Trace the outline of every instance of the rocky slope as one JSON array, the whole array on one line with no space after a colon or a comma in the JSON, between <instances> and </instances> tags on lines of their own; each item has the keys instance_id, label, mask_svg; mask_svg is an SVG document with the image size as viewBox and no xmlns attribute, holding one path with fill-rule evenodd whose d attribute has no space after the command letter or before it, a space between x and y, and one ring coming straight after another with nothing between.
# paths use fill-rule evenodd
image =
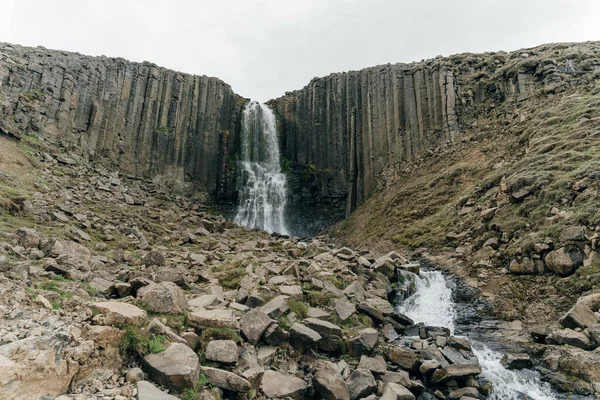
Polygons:
<instances>
[{"instance_id":1,"label":"rocky slope","mask_svg":"<svg viewBox=\"0 0 600 400\"><path fill-rule=\"evenodd\" d=\"M178 183L182 187L205 192L213 198L227 198L236 192L228 172L230 158L236 152L240 115L244 100L219 79L186 74L165 69L148 62L134 63L119 58L91 57L80 54L0 43L0 131L14 136L31 135L62 146L70 152L88 160L101 160L111 167L140 178L152 178Z\"/></svg>"},{"instance_id":2,"label":"rocky slope","mask_svg":"<svg viewBox=\"0 0 600 400\"><path fill-rule=\"evenodd\" d=\"M419 274L419 265L406 265L403 257L393 252L381 257L327 244L327 238L316 238L308 242L250 231L207 212L201 202L174 196L159 185L128 178L98 165L63 163L64 155L41 144L20 144L2 137L2 227L0 234L0 392L5 399L130 399L308 398L349 399L367 398L412 399L428 387L454 397L488 391L485 381L473 378L482 371L466 340L450 337L448 330L413 325L411 319L393 312L391 283L398 281L403 269ZM392 343L409 328L421 335L411 348ZM459 352L461 360L447 361L441 352Z\"/></svg>"}]
</instances>

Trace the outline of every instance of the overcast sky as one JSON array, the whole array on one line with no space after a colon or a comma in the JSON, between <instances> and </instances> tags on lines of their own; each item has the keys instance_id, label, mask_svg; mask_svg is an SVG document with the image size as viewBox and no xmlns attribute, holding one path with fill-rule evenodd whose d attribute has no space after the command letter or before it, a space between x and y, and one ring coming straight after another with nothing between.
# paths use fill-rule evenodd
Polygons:
<instances>
[{"instance_id":1,"label":"overcast sky","mask_svg":"<svg viewBox=\"0 0 600 400\"><path fill-rule=\"evenodd\" d=\"M86 54L122 57L135 61L147 60L166 67L189 73L216 76L229 83L239 95L265 101L304 86L314 77L385 63L408 62L454 53L512 50L550 42L600 40L600 0L284 0L53 0L0 0L0 41L74 51Z\"/></svg>"}]
</instances>

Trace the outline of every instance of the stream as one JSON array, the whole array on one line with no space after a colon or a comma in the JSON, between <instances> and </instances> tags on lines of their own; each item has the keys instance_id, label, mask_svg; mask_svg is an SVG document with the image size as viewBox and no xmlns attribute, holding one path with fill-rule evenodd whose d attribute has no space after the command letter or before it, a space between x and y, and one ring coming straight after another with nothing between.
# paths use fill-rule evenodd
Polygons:
<instances>
[{"instance_id":1,"label":"stream","mask_svg":"<svg viewBox=\"0 0 600 400\"><path fill-rule=\"evenodd\" d=\"M396 305L397 312L406 315L418 323L422 322L426 325L444 327L449 329L453 335L469 339L483 372L480 376L492 383L494 388L488 399L497 400L522 399L548 400L581 399L586 397L567 397L552 390L549 384L541 380L539 373L533 370L508 370L500 362L504 354L496 349L501 348L502 344L484 338L482 334L474 332L469 332L469 327L459 321L469 318L461 318L461 313L468 313L472 310L463 309L463 305L457 305L453 299L452 285L441 272L432 270L422 270L420 276L414 279L415 289L414 293Z\"/></svg>"}]
</instances>

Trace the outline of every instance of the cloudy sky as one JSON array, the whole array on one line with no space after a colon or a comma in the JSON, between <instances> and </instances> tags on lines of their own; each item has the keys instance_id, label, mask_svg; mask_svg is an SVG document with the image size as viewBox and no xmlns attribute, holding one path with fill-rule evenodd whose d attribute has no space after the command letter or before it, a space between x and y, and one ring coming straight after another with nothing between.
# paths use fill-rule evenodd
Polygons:
<instances>
[{"instance_id":1,"label":"cloudy sky","mask_svg":"<svg viewBox=\"0 0 600 400\"><path fill-rule=\"evenodd\" d=\"M266 0L2 0L0 6L0 41L74 51L87 54L122 57L135 61L147 60L166 67L190 73L216 76L231 84L236 93L263 101L302 87L313 77L385 63L417 61L426 58L463 52L479 52L497 50L513 50L549 42L600 40L600 0Z\"/></svg>"}]
</instances>

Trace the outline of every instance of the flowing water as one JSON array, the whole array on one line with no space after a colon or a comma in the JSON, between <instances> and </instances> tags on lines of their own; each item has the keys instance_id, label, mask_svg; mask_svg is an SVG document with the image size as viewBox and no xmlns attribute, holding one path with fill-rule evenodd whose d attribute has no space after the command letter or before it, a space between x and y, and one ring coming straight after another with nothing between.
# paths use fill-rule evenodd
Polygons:
<instances>
[{"instance_id":1,"label":"flowing water","mask_svg":"<svg viewBox=\"0 0 600 400\"><path fill-rule=\"evenodd\" d=\"M243 112L241 154L240 161L242 177L242 186L239 196L239 206L234 221L240 225L263 230L269 233L289 234L284 221L284 213L286 202L286 176L281 172L279 147L274 113L264 104L253 101L248 104Z\"/></svg>"},{"instance_id":2,"label":"flowing water","mask_svg":"<svg viewBox=\"0 0 600 400\"><path fill-rule=\"evenodd\" d=\"M513 371L505 369L500 362L503 354L491 350L484 342L470 339L474 353L477 357L482 368L482 376L494 384L494 390L488 399L497 400L522 399L524 393L534 400L551 400L564 398L553 392L547 383L542 382L538 373L530 370ZM421 271L421 275L414 280L415 290L413 294L408 297L397 306L397 311L408 316L417 323L422 322L426 325L447 327L453 334L456 328L455 322L457 314L455 305L452 300L452 292L443 274L438 271Z\"/></svg>"}]
</instances>

